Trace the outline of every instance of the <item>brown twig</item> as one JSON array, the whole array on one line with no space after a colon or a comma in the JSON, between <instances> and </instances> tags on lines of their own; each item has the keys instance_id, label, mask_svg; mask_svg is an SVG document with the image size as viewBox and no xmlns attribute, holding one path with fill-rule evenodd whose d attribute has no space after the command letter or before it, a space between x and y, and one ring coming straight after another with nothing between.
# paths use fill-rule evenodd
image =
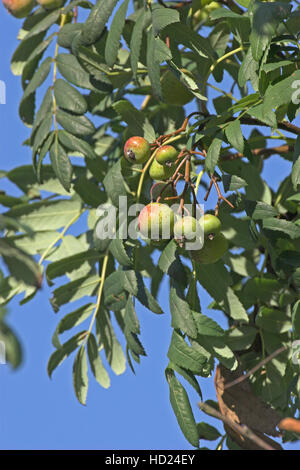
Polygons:
<instances>
[{"instance_id":1,"label":"brown twig","mask_svg":"<svg viewBox=\"0 0 300 470\"><path fill-rule=\"evenodd\" d=\"M234 422L206 403L200 402L198 405L200 409L209 415L221 420L235 431L240 434L256 443L258 446L265 450L276 450L268 444L252 432L250 428L245 425L240 425Z\"/></svg>"},{"instance_id":2,"label":"brown twig","mask_svg":"<svg viewBox=\"0 0 300 470\"><path fill-rule=\"evenodd\" d=\"M263 156L268 157L274 154L285 154L293 151L294 150L294 146L290 145L280 145L282 146L277 146L269 148L259 148L253 149L251 150L252 154L256 155L257 156ZM245 157L243 153L238 152L236 153L228 153L224 154L221 156L221 160L229 161Z\"/></svg>"},{"instance_id":3,"label":"brown twig","mask_svg":"<svg viewBox=\"0 0 300 470\"><path fill-rule=\"evenodd\" d=\"M74 9L74 15L73 20L75 24L77 23L78 15L78 6L75 6Z\"/></svg>"},{"instance_id":4,"label":"brown twig","mask_svg":"<svg viewBox=\"0 0 300 470\"><path fill-rule=\"evenodd\" d=\"M277 122L277 124L278 128L295 134L300 134L300 128L288 122L279 121L281 122ZM257 125L261 126L270 127L268 124L261 121L255 118L243 116L240 119L241 124L250 125ZM233 117L228 120L230 121L236 119Z\"/></svg>"},{"instance_id":5,"label":"brown twig","mask_svg":"<svg viewBox=\"0 0 300 470\"><path fill-rule=\"evenodd\" d=\"M228 204L231 208L234 208L233 204L225 198L222 194L215 177L213 176L212 175L212 180L215 187L217 191L218 195L218 199L217 204L215 208L215 216L219 215L218 214L219 208L222 201L222 200Z\"/></svg>"},{"instance_id":6,"label":"brown twig","mask_svg":"<svg viewBox=\"0 0 300 470\"><path fill-rule=\"evenodd\" d=\"M224 390L225 390L244 381L245 380L266 364L288 348L288 346L282 346L275 351L263 360L244 375L241 376L233 381L228 383L224 385Z\"/></svg>"}]
</instances>

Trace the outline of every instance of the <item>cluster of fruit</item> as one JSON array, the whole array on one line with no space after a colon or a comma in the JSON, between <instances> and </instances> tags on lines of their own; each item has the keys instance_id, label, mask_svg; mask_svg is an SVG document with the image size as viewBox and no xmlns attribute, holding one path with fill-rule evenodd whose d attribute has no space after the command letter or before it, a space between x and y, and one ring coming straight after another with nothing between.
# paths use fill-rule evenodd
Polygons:
<instances>
[{"instance_id":1,"label":"cluster of fruit","mask_svg":"<svg viewBox=\"0 0 300 470\"><path fill-rule=\"evenodd\" d=\"M168 203L167 190L172 201L173 185L167 182L175 172L178 161L178 151L171 145L161 145L155 152L155 156L150 167L149 174L152 179L157 181L151 189L151 200L157 199L157 202L151 202L143 208L138 217L138 229L143 238L157 246L164 244L167 240L174 238L180 247L189 250L191 258L195 261L204 264L215 263L224 255L228 248L228 242L221 230L221 220L213 214L205 214L198 219L189 215L175 213ZM127 140L124 147L124 157L128 162L141 164L147 162L151 155L151 146L147 140L142 137L136 136ZM158 202L164 192L164 203ZM197 248L189 249L191 242Z\"/></svg>"}]
</instances>

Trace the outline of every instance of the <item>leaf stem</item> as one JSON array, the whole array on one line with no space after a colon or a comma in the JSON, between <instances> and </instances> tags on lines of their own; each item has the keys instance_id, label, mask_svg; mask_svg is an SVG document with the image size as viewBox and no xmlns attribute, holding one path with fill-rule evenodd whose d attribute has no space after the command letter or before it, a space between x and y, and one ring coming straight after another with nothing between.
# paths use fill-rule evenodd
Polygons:
<instances>
[{"instance_id":1,"label":"leaf stem","mask_svg":"<svg viewBox=\"0 0 300 470\"><path fill-rule=\"evenodd\" d=\"M38 264L41 265L51 250L56 244L56 243L62 239L67 231L79 218L86 210L87 209L82 209L81 211L68 222L61 233L59 233L58 237L50 244L42 255L40 259Z\"/></svg>"},{"instance_id":2,"label":"leaf stem","mask_svg":"<svg viewBox=\"0 0 300 470\"><path fill-rule=\"evenodd\" d=\"M100 283L98 293L97 300L94 312L90 324L85 341L85 344L92 331L93 326L95 322L96 318L97 315L101 305L102 296L103 292L104 284L106 276L107 269L109 257L109 254L108 250L107 250L103 259L102 269L101 271L100 280L99 278Z\"/></svg>"}]
</instances>

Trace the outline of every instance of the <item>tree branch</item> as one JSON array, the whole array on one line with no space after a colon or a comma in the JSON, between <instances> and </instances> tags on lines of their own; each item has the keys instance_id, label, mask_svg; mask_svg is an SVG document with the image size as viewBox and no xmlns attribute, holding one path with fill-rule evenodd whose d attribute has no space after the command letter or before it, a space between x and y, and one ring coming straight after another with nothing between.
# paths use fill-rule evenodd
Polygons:
<instances>
[{"instance_id":1,"label":"tree branch","mask_svg":"<svg viewBox=\"0 0 300 470\"><path fill-rule=\"evenodd\" d=\"M243 426L236 423L231 420L212 407L206 404L207 403L199 402L198 405L200 409L209 415L221 420L230 427L236 432L241 435L248 439L252 440L255 444L265 450L276 450L252 432L251 429L244 425Z\"/></svg>"},{"instance_id":2,"label":"tree branch","mask_svg":"<svg viewBox=\"0 0 300 470\"><path fill-rule=\"evenodd\" d=\"M294 146L285 144L287 145L284 145L267 148L260 148L252 149L252 153L257 156L263 155L262 156L268 157L274 154L285 154L293 151L294 150ZM227 153L221 156L221 160L229 161L244 157L244 154L238 152L236 153Z\"/></svg>"}]
</instances>

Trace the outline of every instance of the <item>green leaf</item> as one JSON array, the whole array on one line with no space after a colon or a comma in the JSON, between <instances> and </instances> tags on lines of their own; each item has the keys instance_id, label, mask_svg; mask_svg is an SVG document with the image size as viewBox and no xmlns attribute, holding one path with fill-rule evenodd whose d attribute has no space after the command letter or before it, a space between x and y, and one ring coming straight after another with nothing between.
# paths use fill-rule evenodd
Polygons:
<instances>
[{"instance_id":1,"label":"green leaf","mask_svg":"<svg viewBox=\"0 0 300 470\"><path fill-rule=\"evenodd\" d=\"M134 78L136 78L139 59L140 57L142 42L144 25L146 13L146 9L141 9L140 13L137 19L133 28L131 37L130 42L130 52L131 50L130 58L131 66Z\"/></svg>"},{"instance_id":2,"label":"green leaf","mask_svg":"<svg viewBox=\"0 0 300 470\"><path fill-rule=\"evenodd\" d=\"M89 136L95 132L95 127L91 120L85 116L80 116L74 115L65 111L58 109L56 112L56 117L59 124L67 131L73 134L80 136Z\"/></svg>"},{"instance_id":3,"label":"green leaf","mask_svg":"<svg viewBox=\"0 0 300 470\"><path fill-rule=\"evenodd\" d=\"M107 64L111 67L113 67L117 59L118 52L119 48L122 31L125 23L126 15L128 7L129 0L124 0L124 1L117 11L114 17L109 30L105 48L105 59Z\"/></svg>"},{"instance_id":4,"label":"green leaf","mask_svg":"<svg viewBox=\"0 0 300 470\"><path fill-rule=\"evenodd\" d=\"M97 156L90 144L84 140L75 136L64 130L59 130L58 133L58 137L61 144L66 148L71 151L77 152L85 157L89 159L97 159Z\"/></svg>"},{"instance_id":5,"label":"green leaf","mask_svg":"<svg viewBox=\"0 0 300 470\"><path fill-rule=\"evenodd\" d=\"M275 81L269 85L265 93L263 105L263 111L264 115L268 115L272 109L277 108L282 105L289 104L292 100L295 92L295 88L293 88L293 84L300 79L300 71L298 70L289 75L288 77L284 76L280 81Z\"/></svg>"},{"instance_id":6,"label":"green leaf","mask_svg":"<svg viewBox=\"0 0 300 470\"><path fill-rule=\"evenodd\" d=\"M168 373L168 369L172 369L173 370L179 374L193 387L200 397L202 400L202 393L199 384L194 375L192 372L179 366L178 364L175 364L171 361L170 361L166 370L166 373Z\"/></svg>"},{"instance_id":7,"label":"green leaf","mask_svg":"<svg viewBox=\"0 0 300 470\"><path fill-rule=\"evenodd\" d=\"M214 138L208 149L206 158L205 159L205 168L209 175L213 174L215 170L215 168L218 163L220 153L222 144L222 140L220 138L216 137L217 138Z\"/></svg>"},{"instance_id":8,"label":"green leaf","mask_svg":"<svg viewBox=\"0 0 300 470\"><path fill-rule=\"evenodd\" d=\"M128 255L124 246L124 244L123 240L117 237L110 242L109 249L110 251L114 257L118 262L119 263L124 266L132 266L132 261Z\"/></svg>"},{"instance_id":9,"label":"green leaf","mask_svg":"<svg viewBox=\"0 0 300 470\"><path fill-rule=\"evenodd\" d=\"M22 98L22 102L25 101L28 96L35 92L35 91L38 87L42 85L48 76L49 75L52 63L52 57L47 57L37 70L29 83L26 88L24 94Z\"/></svg>"},{"instance_id":10,"label":"green leaf","mask_svg":"<svg viewBox=\"0 0 300 470\"><path fill-rule=\"evenodd\" d=\"M189 305L192 310L200 313L201 312L201 308L200 301L197 288L197 280L193 277L190 281L187 294L186 299Z\"/></svg>"},{"instance_id":11,"label":"green leaf","mask_svg":"<svg viewBox=\"0 0 300 470\"><path fill-rule=\"evenodd\" d=\"M54 142L50 148L50 159L55 173L60 182L66 191L70 191L71 186L72 174L73 171L71 162L63 147L59 143L56 135Z\"/></svg>"},{"instance_id":12,"label":"green leaf","mask_svg":"<svg viewBox=\"0 0 300 470\"><path fill-rule=\"evenodd\" d=\"M139 323L133 303L131 298L129 297L127 302L126 304L124 320L126 326L131 332L136 334L140 334L140 327Z\"/></svg>"},{"instance_id":13,"label":"green leaf","mask_svg":"<svg viewBox=\"0 0 300 470\"><path fill-rule=\"evenodd\" d=\"M78 333L70 339L65 343L50 356L47 367L48 374L51 379L53 371L81 344L86 336L87 332L83 331Z\"/></svg>"},{"instance_id":14,"label":"green leaf","mask_svg":"<svg viewBox=\"0 0 300 470\"><path fill-rule=\"evenodd\" d=\"M154 296L152 295L148 289L144 284L142 276L137 272L136 274L138 283L138 287L137 298L141 304L145 306L147 308L154 313L158 314L162 314L164 313Z\"/></svg>"},{"instance_id":15,"label":"green leaf","mask_svg":"<svg viewBox=\"0 0 300 470\"><path fill-rule=\"evenodd\" d=\"M58 324L52 338L52 343L58 350L61 346L59 339L59 335L79 325L92 315L93 311L94 311L95 305L91 303L89 303L64 316Z\"/></svg>"},{"instance_id":16,"label":"green leaf","mask_svg":"<svg viewBox=\"0 0 300 470\"><path fill-rule=\"evenodd\" d=\"M121 100L114 103L113 106L114 110L121 116L122 120L126 122L132 135L138 135L142 136L151 143L155 138L155 132L148 120L141 111L137 110L133 105L133 104L126 100Z\"/></svg>"},{"instance_id":17,"label":"green leaf","mask_svg":"<svg viewBox=\"0 0 300 470\"><path fill-rule=\"evenodd\" d=\"M168 352L168 357L174 364L178 364L179 366L191 371L195 374L201 374L203 367L207 360L205 356L201 354L196 350L189 346L181 335L174 329L172 336L171 343Z\"/></svg>"},{"instance_id":18,"label":"green leaf","mask_svg":"<svg viewBox=\"0 0 300 470\"><path fill-rule=\"evenodd\" d=\"M47 13L45 17L41 15L41 20L39 21L34 25L26 36L25 40L27 41L28 39L33 37L42 32L44 32L48 30L59 18L61 13L60 9L55 9L57 10Z\"/></svg>"},{"instance_id":19,"label":"green leaf","mask_svg":"<svg viewBox=\"0 0 300 470\"><path fill-rule=\"evenodd\" d=\"M213 441L221 437L221 435L217 429L209 424L204 422L199 422L201 423L197 423L197 427L200 441L202 439L206 440Z\"/></svg>"},{"instance_id":20,"label":"green leaf","mask_svg":"<svg viewBox=\"0 0 300 470\"><path fill-rule=\"evenodd\" d=\"M152 23L153 27L154 35L157 36L159 32L165 28L167 26L172 23L176 23L180 21L180 16L178 11L174 9L169 9L157 4L153 5L152 12Z\"/></svg>"},{"instance_id":21,"label":"green leaf","mask_svg":"<svg viewBox=\"0 0 300 470\"><path fill-rule=\"evenodd\" d=\"M169 374L168 381L170 389L170 401L175 415L177 419L179 425L184 435L190 444L195 447L199 447L199 439L197 427L192 410L189 400L188 396L184 388L174 375Z\"/></svg>"},{"instance_id":22,"label":"green leaf","mask_svg":"<svg viewBox=\"0 0 300 470\"><path fill-rule=\"evenodd\" d=\"M99 259L99 253L96 251L91 249L86 251L85 251L71 255L60 260L53 262L46 267L46 274L47 280L51 285L51 280L64 275L67 275L73 280L84 276L91 272L93 267Z\"/></svg>"},{"instance_id":23,"label":"green leaf","mask_svg":"<svg viewBox=\"0 0 300 470\"><path fill-rule=\"evenodd\" d=\"M17 218L19 222L31 227L35 231L55 230L64 226L80 213L81 205L80 201L76 200L62 200L37 202L30 204L31 205L25 204L13 208L5 214L10 217Z\"/></svg>"},{"instance_id":24,"label":"green leaf","mask_svg":"<svg viewBox=\"0 0 300 470\"><path fill-rule=\"evenodd\" d=\"M222 179L225 191L235 191L239 189L248 185L248 183L243 179L235 175L231 175L223 174Z\"/></svg>"},{"instance_id":25,"label":"green leaf","mask_svg":"<svg viewBox=\"0 0 300 470\"><path fill-rule=\"evenodd\" d=\"M255 338L257 334L257 329L250 326L243 325L241 326L237 326L233 327L226 331L226 342L229 347L234 351L244 350L250 348L253 343Z\"/></svg>"},{"instance_id":26,"label":"green leaf","mask_svg":"<svg viewBox=\"0 0 300 470\"><path fill-rule=\"evenodd\" d=\"M106 175L103 181L104 186L108 196L111 200L112 204L117 207L119 207L119 197L121 196L126 197L128 193L125 186L124 179L121 169L121 162L119 159L109 170Z\"/></svg>"},{"instance_id":27,"label":"green leaf","mask_svg":"<svg viewBox=\"0 0 300 470\"><path fill-rule=\"evenodd\" d=\"M76 35L81 32L83 25L82 23L66 23L60 30L58 34L58 42L59 46L67 49L71 49L72 43L73 40Z\"/></svg>"},{"instance_id":28,"label":"green leaf","mask_svg":"<svg viewBox=\"0 0 300 470\"><path fill-rule=\"evenodd\" d=\"M295 143L293 157L293 164L291 176L292 183L295 190L296 191L298 190L298 186L300 183L300 136L298 135Z\"/></svg>"},{"instance_id":29,"label":"green leaf","mask_svg":"<svg viewBox=\"0 0 300 470\"><path fill-rule=\"evenodd\" d=\"M221 305L224 309L233 319L247 323L249 321L247 312L230 286L231 281L228 272L222 263L221 262L203 266L197 265L196 271L198 280L216 302Z\"/></svg>"},{"instance_id":30,"label":"green leaf","mask_svg":"<svg viewBox=\"0 0 300 470\"><path fill-rule=\"evenodd\" d=\"M78 60L73 54L62 53L57 56L56 61L58 69L62 76L69 82L79 87L84 89L95 90L95 86L93 84L91 80L90 74L82 67Z\"/></svg>"},{"instance_id":31,"label":"green leaf","mask_svg":"<svg viewBox=\"0 0 300 470\"><path fill-rule=\"evenodd\" d=\"M5 351L6 359L13 369L17 368L21 365L23 353L21 345L18 338L14 332L5 322L5 318L1 318L3 314L3 310L1 308L0 314L0 341L5 344ZM5 316L5 311L4 314Z\"/></svg>"},{"instance_id":32,"label":"green leaf","mask_svg":"<svg viewBox=\"0 0 300 470\"><path fill-rule=\"evenodd\" d=\"M216 54L209 41L193 30L188 26L181 22L179 23L173 23L167 26L164 30L164 34L171 37L173 41L177 43L182 44L186 47L202 57L208 57L214 60L217 58ZM223 11L226 9L222 9Z\"/></svg>"},{"instance_id":33,"label":"green leaf","mask_svg":"<svg viewBox=\"0 0 300 470\"><path fill-rule=\"evenodd\" d=\"M291 322L289 318L283 311L274 308L262 307L256 317L255 322L257 326L265 330L279 334L284 333L290 330L292 326Z\"/></svg>"},{"instance_id":34,"label":"green leaf","mask_svg":"<svg viewBox=\"0 0 300 470\"><path fill-rule=\"evenodd\" d=\"M42 275L39 267L29 255L18 248L10 241L10 242L0 238L0 254L3 258L3 262L4 261L12 276L18 281L22 281L27 285L37 287L35 288L40 288L42 283Z\"/></svg>"},{"instance_id":35,"label":"green leaf","mask_svg":"<svg viewBox=\"0 0 300 470\"><path fill-rule=\"evenodd\" d=\"M269 230L282 232L287 235L292 239L295 239L300 237L300 227L289 221L275 218L267 218L263 219L263 228Z\"/></svg>"},{"instance_id":36,"label":"green leaf","mask_svg":"<svg viewBox=\"0 0 300 470\"><path fill-rule=\"evenodd\" d=\"M82 405L86 404L87 393L88 389L88 372L86 351L83 345L78 351L73 366L73 383L76 396L78 400Z\"/></svg>"},{"instance_id":37,"label":"green leaf","mask_svg":"<svg viewBox=\"0 0 300 470\"><path fill-rule=\"evenodd\" d=\"M247 213L253 220L258 220L269 219L270 217L274 217L278 215L276 208L264 202L258 201L258 202L246 200L245 203L245 209Z\"/></svg>"},{"instance_id":38,"label":"green leaf","mask_svg":"<svg viewBox=\"0 0 300 470\"><path fill-rule=\"evenodd\" d=\"M197 312L192 312L199 334L209 336L215 337L219 337L224 335L224 331L215 321L204 315Z\"/></svg>"},{"instance_id":39,"label":"green leaf","mask_svg":"<svg viewBox=\"0 0 300 470\"><path fill-rule=\"evenodd\" d=\"M156 50L156 42L152 28L148 30L147 37L147 43L146 60L149 79L152 87L153 93L157 99L161 101L163 98L160 77L161 79L161 72L159 60L155 60Z\"/></svg>"},{"instance_id":40,"label":"green leaf","mask_svg":"<svg viewBox=\"0 0 300 470\"><path fill-rule=\"evenodd\" d=\"M121 346L117 339L110 321L109 317L105 311L100 310L97 316L97 328L99 332L102 344L103 344L107 360L110 365L113 371L117 376L125 372L126 366L126 359Z\"/></svg>"},{"instance_id":41,"label":"green leaf","mask_svg":"<svg viewBox=\"0 0 300 470\"><path fill-rule=\"evenodd\" d=\"M225 134L230 144L239 152L243 154L244 152L244 140L243 135L241 129L240 121L237 119L233 120L228 126L225 127Z\"/></svg>"},{"instance_id":42,"label":"green leaf","mask_svg":"<svg viewBox=\"0 0 300 470\"><path fill-rule=\"evenodd\" d=\"M93 275L91 276L87 276L75 280L61 286L54 290L52 298L50 300L52 306L55 312L57 312L61 306L72 302L76 300L80 299L85 296L89 297L95 295L97 288L99 284L99 275Z\"/></svg>"},{"instance_id":43,"label":"green leaf","mask_svg":"<svg viewBox=\"0 0 300 470\"><path fill-rule=\"evenodd\" d=\"M87 112L87 103L85 99L80 92L63 79L57 79L54 84L54 93L57 105L61 108L75 114L82 115Z\"/></svg>"},{"instance_id":44,"label":"green leaf","mask_svg":"<svg viewBox=\"0 0 300 470\"><path fill-rule=\"evenodd\" d=\"M181 329L185 333L192 338L197 338L197 330L196 325L194 320L188 303L184 298L183 293L177 283L173 280L170 290L170 308L172 319L171 326L174 328Z\"/></svg>"},{"instance_id":45,"label":"green leaf","mask_svg":"<svg viewBox=\"0 0 300 470\"><path fill-rule=\"evenodd\" d=\"M13 55L11 61L11 70L13 74L18 76L23 74L23 70L33 51L38 47L39 47L45 35L45 32L41 32L40 34L32 37L28 39L23 39L18 46Z\"/></svg>"},{"instance_id":46,"label":"green leaf","mask_svg":"<svg viewBox=\"0 0 300 470\"><path fill-rule=\"evenodd\" d=\"M280 22L287 18L288 15L291 10L292 6L283 2L263 3L256 1L251 5L250 16L252 26L252 30L250 36L250 42L253 56L258 62L261 58L264 51L270 42L272 38L276 33L277 28Z\"/></svg>"},{"instance_id":47,"label":"green leaf","mask_svg":"<svg viewBox=\"0 0 300 470\"><path fill-rule=\"evenodd\" d=\"M102 362L99 352L96 340L93 334L90 334L88 338L87 345L88 356L91 369L95 378L100 385L106 389L110 387L110 379L108 374Z\"/></svg>"},{"instance_id":48,"label":"green leaf","mask_svg":"<svg viewBox=\"0 0 300 470\"><path fill-rule=\"evenodd\" d=\"M293 307L292 316L292 320L293 330L294 332L297 336L298 338L300 335L300 300L298 300Z\"/></svg>"},{"instance_id":49,"label":"green leaf","mask_svg":"<svg viewBox=\"0 0 300 470\"><path fill-rule=\"evenodd\" d=\"M161 270L169 276L177 281L177 282L186 286L187 281L185 273L184 268L177 253L177 245L175 241L171 240L164 249L159 259L158 265Z\"/></svg>"},{"instance_id":50,"label":"green leaf","mask_svg":"<svg viewBox=\"0 0 300 470\"><path fill-rule=\"evenodd\" d=\"M115 7L119 0L98 0L92 9L88 18L83 26L80 39L81 39L81 43L87 46L94 44L100 37L104 30L105 26Z\"/></svg>"}]
</instances>

